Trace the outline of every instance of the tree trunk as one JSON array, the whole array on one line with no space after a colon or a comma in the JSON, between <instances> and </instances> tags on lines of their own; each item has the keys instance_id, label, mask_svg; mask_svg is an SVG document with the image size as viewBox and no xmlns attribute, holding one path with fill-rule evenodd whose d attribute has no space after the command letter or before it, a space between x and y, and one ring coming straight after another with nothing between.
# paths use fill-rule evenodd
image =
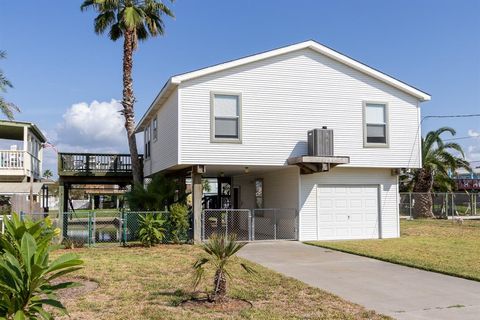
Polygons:
<instances>
[{"instance_id":1,"label":"tree trunk","mask_svg":"<svg viewBox=\"0 0 480 320\"><path fill-rule=\"evenodd\" d=\"M433 176L432 172L421 168L413 189L414 194L413 199L414 200L413 213L414 218L433 218L434 216L432 210L433 202L431 192L433 185Z\"/></svg>"},{"instance_id":2,"label":"tree trunk","mask_svg":"<svg viewBox=\"0 0 480 320\"><path fill-rule=\"evenodd\" d=\"M212 299L214 302L221 301L226 298L227 286L227 281L225 273L221 270L217 270L215 274L214 281L214 290L213 294Z\"/></svg>"},{"instance_id":3,"label":"tree trunk","mask_svg":"<svg viewBox=\"0 0 480 320\"><path fill-rule=\"evenodd\" d=\"M134 105L135 99L133 91L133 81L132 76L134 41L134 33L130 30L126 30L124 34L123 72L123 98L122 102L123 108L123 114L125 118L125 125L131 158L133 179L133 183L141 183L142 181L141 162L138 155L137 145L134 131L135 131Z\"/></svg>"}]
</instances>

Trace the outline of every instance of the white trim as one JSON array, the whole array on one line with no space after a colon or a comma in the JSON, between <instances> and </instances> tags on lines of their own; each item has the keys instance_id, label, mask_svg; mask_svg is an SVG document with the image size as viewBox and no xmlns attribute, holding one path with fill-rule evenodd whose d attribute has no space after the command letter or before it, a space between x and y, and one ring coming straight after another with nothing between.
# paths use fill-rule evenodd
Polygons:
<instances>
[{"instance_id":1,"label":"white trim","mask_svg":"<svg viewBox=\"0 0 480 320\"><path fill-rule=\"evenodd\" d=\"M365 100L363 103L363 144L364 148L390 148L390 131L389 133L390 128L389 107L388 102L374 101ZM378 105L384 105L384 121L383 125L385 125L385 143L376 143L367 141L367 119L366 121L367 113L367 108L369 104Z\"/></svg>"},{"instance_id":2,"label":"white trim","mask_svg":"<svg viewBox=\"0 0 480 320\"><path fill-rule=\"evenodd\" d=\"M182 164L181 158L182 150L182 143L181 138L182 134L181 115L182 106L181 101L181 90L182 90L181 86L178 86L177 95L177 162L178 164Z\"/></svg>"}]
</instances>

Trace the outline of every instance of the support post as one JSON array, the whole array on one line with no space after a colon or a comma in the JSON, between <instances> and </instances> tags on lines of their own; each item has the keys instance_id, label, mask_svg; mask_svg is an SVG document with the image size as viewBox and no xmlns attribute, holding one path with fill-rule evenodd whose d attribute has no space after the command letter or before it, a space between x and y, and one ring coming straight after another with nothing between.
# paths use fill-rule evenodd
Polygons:
<instances>
[{"instance_id":1,"label":"support post","mask_svg":"<svg viewBox=\"0 0 480 320\"><path fill-rule=\"evenodd\" d=\"M192 189L193 221L193 239L195 243L201 243L201 224L202 202L203 193L202 178L202 174L198 172L200 170L196 170L195 166L192 170Z\"/></svg>"},{"instance_id":2,"label":"support post","mask_svg":"<svg viewBox=\"0 0 480 320\"><path fill-rule=\"evenodd\" d=\"M64 213L68 207L66 206L65 197L65 192L66 192L64 184L61 181L59 184L58 195L59 199L58 206L58 218L59 224L57 225L61 226L62 230L61 234L60 235L60 243L67 235L67 231L65 227L68 222L66 218Z\"/></svg>"}]
</instances>

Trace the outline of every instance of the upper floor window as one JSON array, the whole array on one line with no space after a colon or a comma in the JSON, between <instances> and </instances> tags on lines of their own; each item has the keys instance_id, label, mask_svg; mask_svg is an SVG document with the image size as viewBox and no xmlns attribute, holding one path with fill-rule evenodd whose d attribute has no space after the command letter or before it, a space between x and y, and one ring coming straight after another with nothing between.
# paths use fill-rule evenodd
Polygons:
<instances>
[{"instance_id":1,"label":"upper floor window","mask_svg":"<svg viewBox=\"0 0 480 320\"><path fill-rule=\"evenodd\" d=\"M364 108L364 146L388 146L388 121L387 104L383 103L365 103Z\"/></svg>"},{"instance_id":2,"label":"upper floor window","mask_svg":"<svg viewBox=\"0 0 480 320\"><path fill-rule=\"evenodd\" d=\"M212 93L212 119L211 123L212 127L212 141L231 141L233 142L241 140L241 94L228 94Z\"/></svg>"},{"instance_id":3,"label":"upper floor window","mask_svg":"<svg viewBox=\"0 0 480 320\"><path fill-rule=\"evenodd\" d=\"M158 125L157 121L157 117L155 117L152 122L152 129L153 139L154 141L157 140L157 131L158 131L157 129Z\"/></svg>"},{"instance_id":4,"label":"upper floor window","mask_svg":"<svg viewBox=\"0 0 480 320\"><path fill-rule=\"evenodd\" d=\"M149 126L147 126L144 132L144 136L145 150L145 159L146 159L150 158L150 154L151 134L151 127Z\"/></svg>"}]
</instances>

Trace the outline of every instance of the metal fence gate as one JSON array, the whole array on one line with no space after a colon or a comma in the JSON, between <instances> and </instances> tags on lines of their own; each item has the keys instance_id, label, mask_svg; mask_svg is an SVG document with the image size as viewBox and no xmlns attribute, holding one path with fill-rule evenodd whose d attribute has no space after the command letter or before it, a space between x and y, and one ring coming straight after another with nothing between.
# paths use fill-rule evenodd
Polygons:
<instances>
[{"instance_id":1,"label":"metal fence gate","mask_svg":"<svg viewBox=\"0 0 480 320\"><path fill-rule=\"evenodd\" d=\"M298 240L298 217L296 209L272 208L267 209L206 209L202 211L202 240L206 240L214 234L235 235L237 240L242 241L269 240Z\"/></svg>"}]
</instances>

